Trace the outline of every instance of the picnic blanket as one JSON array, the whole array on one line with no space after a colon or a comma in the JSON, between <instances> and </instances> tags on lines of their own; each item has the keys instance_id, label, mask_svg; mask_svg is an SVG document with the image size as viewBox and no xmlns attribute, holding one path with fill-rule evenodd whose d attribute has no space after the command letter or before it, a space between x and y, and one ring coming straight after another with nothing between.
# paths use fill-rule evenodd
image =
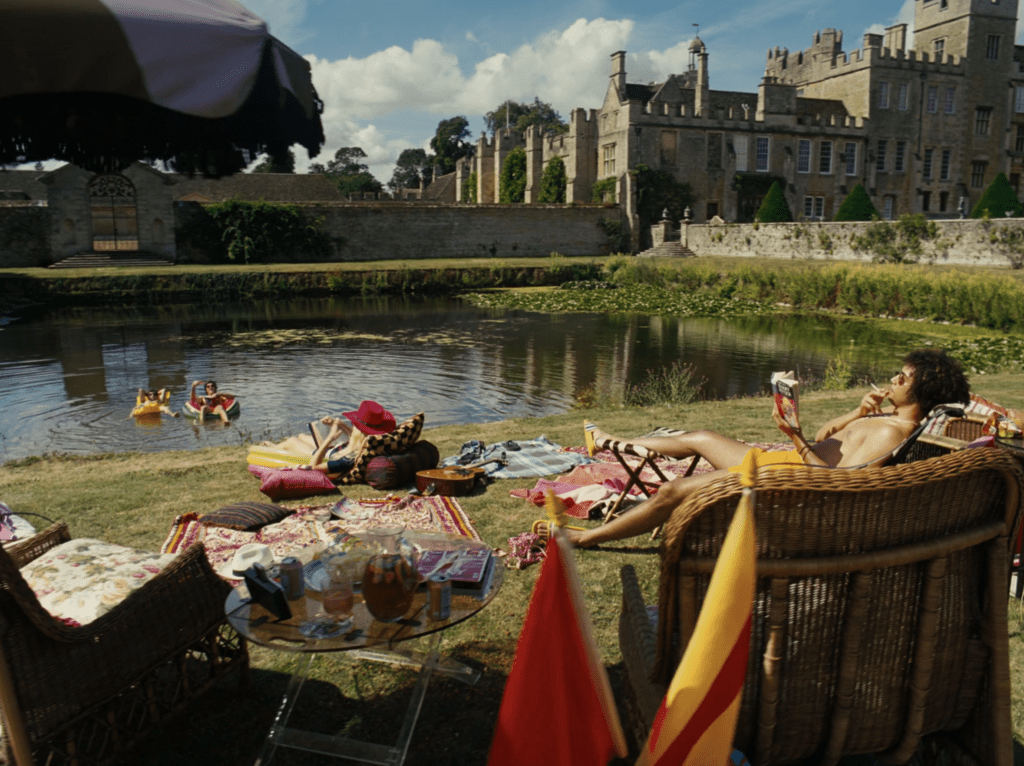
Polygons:
<instances>
[{"instance_id":1,"label":"picnic blanket","mask_svg":"<svg viewBox=\"0 0 1024 766\"><path fill-rule=\"evenodd\" d=\"M408 530L445 532L480 540L479 536L456 499L451 497L390 497L361 500L342 500L341 517L322 522L316 520L317 511L334 505L299 507L295 513L276 523L267 525L254 532L207 526L199 522L197 513L189 513L176 517L160 553L178 553L201 541L211 564L217 570L230 561L240 546L249 543L262 543L269 546L277 561L298 549L321 543L329 543L336 535L357 532L376 527L403 524Z\"/></svg>"},{"instance_id":2,"label":"picnic blanket","mask_svg":"<svg viewBox=\"0 0 1024 766\"><path fill-rule=\"evenodd\" d=\"M591 464L579 466L566 476L550 480L541 478L533 488L512 489L510 496L523 498L538 506L543 506L547 490L553 491L562 501L568 516L579 519L600 518L606 506L614 501L624 489L628 480L628 474L609 450L596 453ZM660 458L654 461L669 478L685 474L691 458L680 460ZM750 443L750 447L759 447L767 451L778 451L791 449L793 445L786 443ZM645 483L657 485L661 481L651 469L645 468L640 474ZM684 431L660 428L641 437L678 435ZM698 462L693 474L700 474L714 470L713 466L702 458ZM630 489L629 498L638 501L645 497L638 486ZM628 464L635 469L642 459L633 456L623 455ZM585 455L585 447L570 447L569 450Z\"/></svg>"},{"instance_id":3,"label":"picnic blanket","mask_svg":"<svg viewBox=\"0 0 1024 766\"><path fill-rule=\"evenodd\" d=\"M557 474L572 470L576 466L590 463L595 461L584 454L564 448L542 436L532 440L513 440L487 445L478 440L469 441L462 446L460 454L446 458L441 462L441 466L469 465L504 456L509 463L503 466L495 463L483 467L489 477L500 479L533 477Z\"/></svg>"}]
</instances>

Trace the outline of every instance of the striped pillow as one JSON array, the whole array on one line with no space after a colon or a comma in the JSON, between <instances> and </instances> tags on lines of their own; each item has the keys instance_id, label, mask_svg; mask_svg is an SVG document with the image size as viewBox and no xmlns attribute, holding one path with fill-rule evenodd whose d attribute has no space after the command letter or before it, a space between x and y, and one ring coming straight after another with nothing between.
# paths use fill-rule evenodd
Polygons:
<instances>
[{"instance_id":1,"label":"striped pillow","mask_svg":"<svg viewBox=\"0 0 1024 766\"><path fill-rule=\"evenodd\" d=\"M199 517L198 521L204 525L246 531L255 531L268 524L275 523L292 514L293 510L281 506L259 502L239 502L221 508L217 510Z\"/></svg>"}]
</instances>

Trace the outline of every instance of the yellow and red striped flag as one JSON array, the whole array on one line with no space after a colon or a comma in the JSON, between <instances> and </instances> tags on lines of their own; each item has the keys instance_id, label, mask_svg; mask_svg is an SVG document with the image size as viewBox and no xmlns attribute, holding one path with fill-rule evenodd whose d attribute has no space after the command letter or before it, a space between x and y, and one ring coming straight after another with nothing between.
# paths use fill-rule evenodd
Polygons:
<instances>
[{"instance_id":1,"label":"yellow and red striped flag","mask_svg":"<svg viewBox=\"0 0 1024 766\"><path fill-rule=\"evenodd\" d=\"M748 658L756 569L754 498L758 450L753 448L744 459L741 477L745 488L725 539L693 634L653 723L651 732L637 762L637 766L725 766L731 752Z\"/></svg>"}]
</instances>

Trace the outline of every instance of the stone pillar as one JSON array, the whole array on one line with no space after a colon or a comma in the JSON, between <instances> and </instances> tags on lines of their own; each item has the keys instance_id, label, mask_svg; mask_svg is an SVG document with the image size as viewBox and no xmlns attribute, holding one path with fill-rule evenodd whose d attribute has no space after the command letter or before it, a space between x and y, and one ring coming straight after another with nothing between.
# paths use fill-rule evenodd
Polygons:
<instances>
[{"instance_id":1,"label":"stone pillar","mask_svg":"<svg viewBox=\"0 0 1024 766\"><path fill-rule=\"evenodd\" d=\"M625 61L626 51L618 51L612 54L611 53L612 67L611 81L621 101L625 91L626 77Z\"/></svg>"},{"instance_id":2,"label":"stone pillar","mask_svg":"<svg viewBox=\"0 0 1024 766\"><path fill-rule=\"evenodd\" d=\"M495 166L494 159L494 142L488 139L487 134L482 134L479 140L476 154L477 172L477 203L492 203L496 202L495 192L496 182L494 171Z\"/></svg>"},{"instance_id":3,"label":"stone pillar","mask_svg":"<svg viewBox=\"0 0 1024 766\"><path fill-rule=\"evenodd\" d=\"M528 126L525 136L525 149L527 158L526 165L526 184L524 202L530 204L537 202L541 191L541 181L543 173L543 158L544 138L538 125Z\"/></svg>"}]
</instances>

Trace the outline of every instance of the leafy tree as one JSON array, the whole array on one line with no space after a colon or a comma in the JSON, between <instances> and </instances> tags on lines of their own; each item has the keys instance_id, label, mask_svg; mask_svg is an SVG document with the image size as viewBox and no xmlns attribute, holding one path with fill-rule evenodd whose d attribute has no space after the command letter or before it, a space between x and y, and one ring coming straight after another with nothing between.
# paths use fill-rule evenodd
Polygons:
<instances>
[{"instance_id":1,"label":"leafy tree","mask_svg":"<svg viewBox=\"0 0 1024 766\"><path fill-rule=\"evenodd\" d=\"M334 158L325 165L318 163L310 164L309 173L321 173L328 177L344 195L367 192L379 192L383 190L383 186L369 171L369 166L360 161L368 155L359 147L342 147L336 151Z\"/></svg>"},{"instance_id":2,"label":"leafy tree","mask_svg":"<svg viewBox=\"0 0 1024 766\"><path fill-rule=\"evenodd\" d=\"M880 217L877 208L873 205L862 184L858 183L853 188L841 204L834 217L833 221L868 221Z\"/></svg>"},{"instance_id":3,"label":"leafy tree","mask_svg":"<svg viewBox=\"0 0 1024 766\"><path fill-rule=\"evenodd\" d=\"M535 97L533 103L521 103L509 99L484 116L487 130L493 135L500 129L508 126L523 133L529 126L538 125L542 131L548 131L560 134L568 132L568 125L551 105Z\"/></svg>"},{"instance_id":4,"label":"leafy tree","mask_svg":"<svg viewBox=\"0 0 1024 766\"><path fill-rule=\"evenodd\" d=\"M517 147L508 153L503 164L499 181L499 202L504 203L520 203L524 201L526 182L526 153L522 147Z\"/></svg>"},{"instance_id":5,"label":"leafy tree","mask_svg":"<svg viewBox=\"0 0 1024 766\"><path fill-rule=\"evenodd\" d=\"M394 193L403 188L411 189L419 188L420 182L429 178L431 169L434 162L434 157L421 148L410 148L402 151L398 157L393 175L387 185Z\"/></svg>"},{"instance_id":6,"label":"leafy tree","mask_svg":"<svg viewBox=\"0 0 1024 766\"><path fill-rule=\"evenodd\" d=\"M971 211L971 218L994 217L1004 217L1007 211L1011 212L1013 216L1020 217L1024 211L1016 193L1003 172L999 172L983 193L981 197Z\"/></svg>"},{"instance_id":7,"label":"leafy tree","mask_svg":"<svg viewBox=\"0 0 1024 766\"><path fill-rule=\"evenodd\" d=\"M556 156L545 165L542 175L540 193L538 197L538 202L545 203L564 203L566 199L567 177L565 165L562 159Z\"/></svg>"},{"instance_id":8,"label":"leafy tree","mask_svg":"<svg viewBox=\"0 0 1024 766\"><path fill-rule=\"evenodd\" d=\"M232 261L253 262L268 262L286 257L310 257L315 260L325 260L330 254L330 238L321 228L324 219L312 219L298 206L236 200L205 206L208 223L203 223L204 231L215 233L214 240L219 239L222 245L222 256Z\"/></svg>"},{"instance_id":9,"label":"leafy tree","mask_svg":"<svg viewBox=\"0 0 1024 766\"><path fill-rule=\"evenodd\" d=\"M443 174L454 172L457 160L471 153L472 145L466 140L470 137L469 122L465 116L457 116L440 122L437 127L435 135L431 140L430 144L435 156L435 161L441 168Z\"/></svg>"},{"instance_id":10,"label":"leafy tree","mask_svg":"<svg viewBox=\"0 0 1024 766\"><path fill-rule=\"evenodd\" d=\"M792 214L781 188L777 181L772 184L755 216L755 222L792 222Z\"/></svg>"},{"instance_id":11,"label":"leafy tree","mask_svg":"<svg viewBox=\"0 0 1024 766\"><path fill-rule=\"evenodd\" d=\"M641 227L647 227L662 219L663 213L667 208L670 220L681 220L686 207L690 206L694 199L692 188L689 184L677 181L672 175L662 171L654 170L643 164L639 164L632 172L635 175L638 199L638 213Z\"/></svg>"},{"instance_id":12,"label":"leafy tree","mask_svg":"<svg viewBox=\"0 0 1024 766\"><path fill-rule=\"evenodd\" d=\"M294 154L290 148L282 154L273 155L271 154L265 155L263 159L257 166L253 168L252 172L257 173L295 173L295 159Z\"/></svg>"}]
</instances>

